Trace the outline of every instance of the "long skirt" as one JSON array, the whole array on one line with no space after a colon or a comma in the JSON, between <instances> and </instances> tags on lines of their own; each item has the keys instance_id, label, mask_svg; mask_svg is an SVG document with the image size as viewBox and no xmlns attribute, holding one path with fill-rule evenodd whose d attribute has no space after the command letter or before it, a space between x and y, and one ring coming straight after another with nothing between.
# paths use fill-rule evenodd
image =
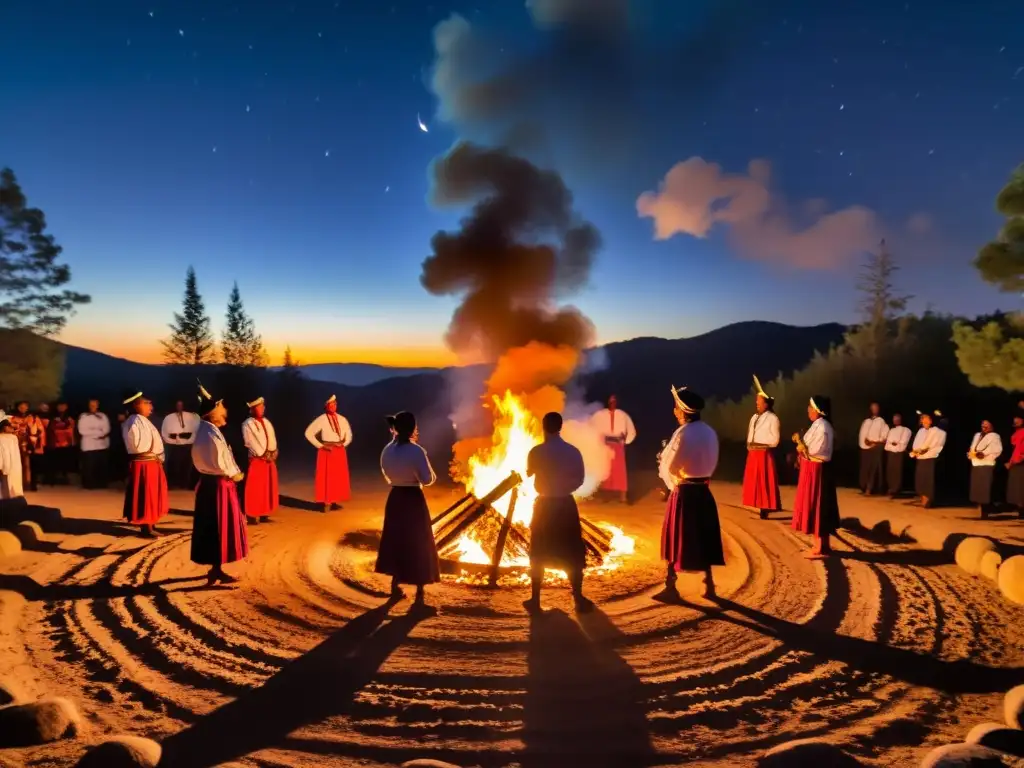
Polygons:
<instances>
[{"instance_id":1,"label":"long skirt","mask_svg":"<svg viewBox=\"0 0 1024 768\"><path fill-rule=\"evenodd\" d=\"M330 504L348 501L350 497L350 477L346 449L341 445L329 449L325 448L318 451L315 484L315 502L322 504Z\"/></svg>"},{"instance_id":2,"label":"long skirt","mask_svg":"<svg viewBox=\"0 0 1024 768\"><path fill-rule=\"evenodd\" d=\"M906 458L906 452L901 452L885 451L885 478L887 482L887 489L889 494L896 495L900 493L902 489L904 466Z\"/></svg>"},{"instance_id":3,"label":"long skirt","mask_svg":"<svg viewBox=\"0 0 1024 768\"><path fill-rule=\"evenodd\" d=\"M143 526L154 524L169 513L168 485L162 461L155 459L149 460L134 460L130 463L127 482L124 493L123 512L125 518L132 524Z\"/></svg>"},{"instance_id":4,"label":"long skirt","mask_svg":"<svg viewBox=\"0 0 1024 768\"><path fill-rule=\"evenodd\" d=\"M804 534L822 537L830 535L836 531L840 521L836 487L831 462L817 462L801 458L794 510L791 526L795 530Z\"/></svg>"},{"instance_id":5,"label":"long skirt","mask_svg":"<svg viewBox=\"0 0 1024 768\"><path fill-rule=\"evenodd\" d=\"M1006 500L1009 505L1024 509L1024 464L1015 464L1010 467L1008 473L1006 495Z\"/></svg>"},{"instance_id":6,"label":"long skirt","mask_svg":"<svg viewBox=\"0 0 1024 768\"><path fill-rule=\"evenodd\" d=\"M970 484L969 500L973 504L981 506L986 506L992 503L992 489L995 471L995 466L972 466Z\"/></svg>"},{"instance_id":7,"label":"long skirt","mask_svg":"<svg viewBox=\"0 0 1024 768\"><path fill-rule=\"evenodd\" d=\"M216 566L238 561L246 557L249 552L246 520L240 508L235 483L229 478L210 475L201 475L196 489L190 559L200 565Z\"/></svg>"},{"instance_id":8,"label":"long skirt","mask_svg":"<svg viewBox=\"0 0 1024 768\"><path fill-rule=\"evenodd\" d=\"M667 500L661 540L661 555L663 560L673 565L675 571L702 571L712 566L725 564L717 504L707 483L684 483L676 486Z\"/></svg>"},{"instance_id":9,"label":"long skirt","mask_svg":"<svg viewBox=\"0 0 1024 768\"><path fill-rule=\"evenodd\" d=\"M166 445L167 461L166 468L169 486L178 489L194 488L196 483L192 481L193 463L191 457L191 445Z\"/></svg>"},{"instance_id":10,"label":"long skirt","mask_svg":"<svg viewBox=\"0 0 1024 768\"><path fill-rule=\"evenodd\" d=\"M742 493L742 505L756 509L770 511L781 511L781 503L777 470L771 450L767 449L749 449L744 474Z\"/></svg>"},{"instance_id":11,"label":"long skirt","mask_svg":"<svg viewBox=\"0 0 1024 768\"><path fill-rule=\"evenodd\" d=\"M916 458L915 479L915 494L933 501L935 496L935 475L936 459L924 459Z\"/></svg>"},{"instance_id":12,"label":"long skirt","mask_svg":"<svg viewBox=\"0 0 1024 768\"><path fill-rule=\"evenodd\" d=\"M884 487L883 468L883 462L884 446L875 446L860 451L860 487L862 491L869 493L881 493Z\"/></svg>"},{"instance_id":13,"label":"long skirt","mask_svg":"<svg viewBox=\"0 0 1024 768\"><path fill-rule=\"evenodd\" d=\"M577 504L573 496L539 497L535 501L531 526L530 567L547 567L563 569L570 573L583 571L586 564L586 552Z\"/></svg>"},{"instance_id":14,"label":"long skirt","mask_svg":"<svg viewBox=\"0 0 1024 768\"><path fill-rule=\"evenodd\" d=\"M602 482L601 489L605 491L622 493L628 491L628 480L625 456L625 444L620 440L609 440L605 443L612 451L612 458L609 476Z\"/></svg>"},{"instance_id":15,"label":"long skirt","mask_svg":"<svg viewBox=\"0 0 1024 768\"><path fill-rule=\"evenodd\" d=\"M422 489L418 486L392 486L386 502L382 532L375 568L376 572L392 576L399 583L419 586L438 582L440 578L438 556L431 525L429 509Z\"/></svg>"},{"instance_id":16,"label":"long skirt","mask_svg":"<svg viewBox=\"0 0 1024 768\"><path fill-rule=\"evenodd\" d=\"M278 469L276 463L259 458L250 457L248 468L244 483L244 511L247 516L256 518L268 516L274 512L279 505Z\"/></svg>"}]
</instances>

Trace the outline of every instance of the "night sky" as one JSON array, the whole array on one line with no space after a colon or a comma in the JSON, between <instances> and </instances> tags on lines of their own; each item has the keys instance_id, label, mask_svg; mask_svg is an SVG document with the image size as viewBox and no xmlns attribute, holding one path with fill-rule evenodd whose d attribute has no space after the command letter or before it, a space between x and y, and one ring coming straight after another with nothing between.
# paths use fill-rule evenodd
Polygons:
<instances>
[{"instance_id":1,"label":"night sky","mask_svg":"<svg viewBox=\"0 0 1024 768\"><path fill-rule=\"evenodd\" d=\"M180 302L184 270L192 263L216 328L234 280L275 358L289 343L303 361L360 361L415 365L449 362L442 339L457 298L430 295L419 282L435 231L456 228L464 210L431 206L429 165L461 137L516 149L561 173L581 213L600 230L603 242L587 286L569 297L594 321L600 342L642 335L689 336L743 319L808 324L855 319L854 276L863 251L884 235L902 268L901 287L915 296L911 309L974 314L1017 303L980 283L969 262L1000 225L993 199L1024 154L1024 3L987 1L731 2L664 0L512 0L459 4L382 0L268 2L35 0L0 10L0 164L13 167L32 204L43 208L73 270L75 287L94 296L64 332L64 341L135 359L159 360L159 340Z\"/></svg>"}]
</instances>

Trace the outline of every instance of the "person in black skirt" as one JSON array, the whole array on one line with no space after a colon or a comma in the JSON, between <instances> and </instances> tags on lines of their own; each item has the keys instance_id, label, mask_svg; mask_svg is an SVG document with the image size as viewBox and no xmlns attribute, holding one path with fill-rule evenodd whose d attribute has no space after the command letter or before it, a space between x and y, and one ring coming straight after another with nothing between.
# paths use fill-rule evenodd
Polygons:
<instances>
[{"instance_id":1,"label":"person in black skirt","mask_svg":"<svg viewBox=\"0 0 1024 768\"><path fill-rule=\"evenodd\" d=\"M376 564L375 571L392 577L391 600L402 600L405 596L400 585L407 584L416 585L415 606L425 607L425 585L439 582L440 576L438 556L432 530L429 509L422 488L433 484L437 479L426 452L418 443L418 431L414 414L403 412L387 419L394 437L381 453L381 471L391 487L385 506L383 526Z\"/></svg>"},{"instance_id":2,"label":"person in black skirt","mask_svg":"<svg viewBox=\"0 0 1024 768\"><path fill-rule=\"evenodd\" d=\"M967 455L972 465L969 498L972 504L978 505L981 518L987 517L992 507L992 489L996 465L1003 451L1003 447L1000 435L994 431L993 424L987 420L981 422L981 429L974 436Z\"/></svg>"}]
</instances>

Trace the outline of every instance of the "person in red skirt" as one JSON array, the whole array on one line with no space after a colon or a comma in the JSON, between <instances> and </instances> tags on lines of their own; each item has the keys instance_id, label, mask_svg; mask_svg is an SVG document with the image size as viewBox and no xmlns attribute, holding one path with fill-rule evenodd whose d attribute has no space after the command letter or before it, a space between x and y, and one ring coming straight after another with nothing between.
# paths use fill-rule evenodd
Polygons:
<instances>
[{"instance_id":1,"label":"person in red skirt","mask_svg":"<svg viewBox=\"0 0 1024 768\"><path fill-rule=\"evenodd\" d=\"M607 408L597 411L590 419L591 427L600 434L613 453L608 477L603 480L600 491L617 494L623 503L628 502L628 479L625 452L625 447L636 439L636 429L629 414L618 408L616 395L612 394L607 401Z\"/></svg>"},{"instance_id":2,"label":"person in red skirt","mask_svg":"<svg viewBox=\"0 0 1024 768\"><path fill-rule=\"evenodd\" d=\"M141 526L143 535L149 538L157 538L156 523L169 513L168 485L164 467L164 448L159 429L149 420L154 408L151 400L140 391L130 395L123 403L134 411L121 425L122 436L128 457L128 473L123 506L124 517L132 524Z\"/></svg>"},{"instance_id":3,"label":"person in red skirt","mask_svg":"<svg viewBox=\"0 0 1024 768\"><path fill-rule=\"evenodd\" d=\"M214 400L207 390L199 384L199 412L202 418L191 451L193 464L200 475L196 488L190 558L195 563L209 566L208 585L219 583L228 584L238 581L223 570L223 565L244 559L249 553L246 522L239 503L236 486L244 477L236 463L231 448L220 430L227 422L227 411L221 400Z\"/></svg>"},{"instance_id":4,"label":"person in red skirt","mask_svg":"<svg viewBox=\"0 0 1024 768\"><path fill-rule=\"evenodd\" d=\"M381 453L381 471L391 488L385 505L384 518L375 571L392 577L391 600L400 600L405 597L400 585L411 584L416 586L415 606L425 608L425 585L438 582L440 578L438 555L433 536L429 509L422 488L433 484L437 479L426 452L418 443L418 432L414 415L406 411L387 419L394 437Z\"/></svg>"},{"instance_id":5,"label":"person in red skirt","mask_svg":"<svg viewBox=\"0 0 1024 768\"><path fill-rule=\"evenodd\" d=\"M833 452L834 432L830 419L830 399L822 395L815 395L810 399L807 411L811 424L804 434L794 433L793 440L797 445L799 468L799 475L792 524L794 530L814 537L814 546L804 555L810 559L824 559L831 554L830 537L837 529L840 521L836 488L831 461Z\"/></svg>"},{"instance_id":6,"label":"person in red skirt","mask_svg":"<svg viewBox=\"0 0 1024 768\"><path fill-rule=\"evenodd\" d=\"M764 391L756 375L753 378L756 394L756 412L751 418L748 426L747 443L748 452L745 469L742 492L742 505L758 510L761 519L767 519L770 512L782 510L777 470L773 454L780 441L780 419L773 411L774 399Z\"/></svg>"},{"instance_id":7,"label":"person in red skirt","mask_svg":"<svg viewBox=\"0 0 1024 768\"><path fill-rule=\"evenodd\" d=\"M659 473L670 493L666 505L661 542L661 554L667 565L665 588L654 599L665 601L678 600L677 575L679 571L704 572L705 597L712 597L716 593L711 567L725 564L717 504L708 484L718 464L719 442L715 430L700 419L704 401L700 395L685 388L678 390L672 386L676 417L681 423L662 453Z\"/></svg>"},{"instance_id":8,"label":"person in red skirt","mask_svg":"<svg viewBox=\"0 0 1024 768\"><path fill-rule=\"evenodd\" d=\"M332 509L338 509L341 503L350 499L350 477L346 450L353 440L351 428L346 418L337 412L337 399L334 394L325 402L325 412L312 421L305 431L305 437L318 451L315 485L315 501L321 505L324 513Z\"/></svg>"},{"instance_id":9,"label":"person in red skirt","mask_svg":"<svg viewBox=\"0 0 1024 768\"><path fill-rule=\"evenodd\" d=\"M242 423L243 440L249 454L248 471L244 486L244 508L248 524L268 523L271 515L279 505L279 491L277 462L278 452L278 445L273 424L265 416L265 401L262 396L246 404L250 410L250 417Z\"/></svg>"}]
</instances>

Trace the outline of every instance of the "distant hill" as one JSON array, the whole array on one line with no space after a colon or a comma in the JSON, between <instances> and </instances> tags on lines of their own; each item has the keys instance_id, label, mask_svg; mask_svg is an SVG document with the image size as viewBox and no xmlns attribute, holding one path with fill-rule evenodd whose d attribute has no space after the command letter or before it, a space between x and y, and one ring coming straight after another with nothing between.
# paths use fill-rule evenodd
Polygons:
<instances>
[{"instance_id":1,"label":"distant hill","mask_svg":"<svg viewBox=\"0 0 1024 768\"><path fill-rule=\"evenodd\" d=\"M301 365L298 367L308 380L328 382L351 386L366 386L388 378L414 376L422 374L437 373L442 369L425 367L417 368L395 367L361 363L325 363Z\"/></svg>"}]
</instances>

